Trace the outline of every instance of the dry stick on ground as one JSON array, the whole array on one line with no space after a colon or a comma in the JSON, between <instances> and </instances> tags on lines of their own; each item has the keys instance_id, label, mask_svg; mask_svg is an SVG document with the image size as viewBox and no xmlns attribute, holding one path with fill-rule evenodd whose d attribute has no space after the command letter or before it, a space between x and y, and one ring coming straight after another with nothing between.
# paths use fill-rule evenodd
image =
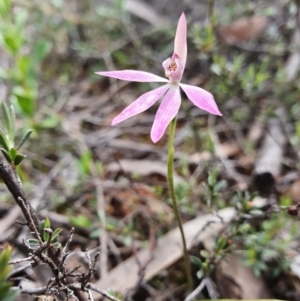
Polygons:
<instances>
[{"instance_id":1,"label":"dry stick on ground","mask_svg":"<svg viewBox=\"0 0 300 301\"><path fill-rule=\"evenodd\" d=\"M148 265L152 260L154 256L153 254L156 244L154 231L150 231L149 247L150 251L148 259L143 263L140 260L137 254L137 251L133 241L133 243L132 248L133 246L133 252L136 259L136 262L139 268L138 273L139 276L134 287L130 290L125 295L122 300L130 300L132 299L134 295L142 285L144 280L146 269Z\"/></svg>"},{"instance_id":2,"label":"dry stick on ground","mask_svg":"<svg viewBox=\"0 0 300 301\"><path fill-rule=\"evenodd\" d=\"M200 294L207 284L207 280L205 277L200 283L198 287L190 294L187 297L184 301L191 301L196 300L196 299L198 296Z\"/></svg>"},{"instance_id":3,"label":"dry stick on ground","mask_svg":"<svg viewBox=\"0 0 300 301\"><path fill-rule=\"evenodd\" d=\"M100 269L101 277L105 277L107 276L108 268L108 254L107 247L108 241L107 243L106 223L105 206L105 202L103 192L103 188L101 180L99 178L100 176L97 171L95 167L92 167L92 174L94 185L96 189L97 197L97 212L101 222L101 226L102 234L100 237L101 256L100 261Z\"/></svg>"}]
</instances>

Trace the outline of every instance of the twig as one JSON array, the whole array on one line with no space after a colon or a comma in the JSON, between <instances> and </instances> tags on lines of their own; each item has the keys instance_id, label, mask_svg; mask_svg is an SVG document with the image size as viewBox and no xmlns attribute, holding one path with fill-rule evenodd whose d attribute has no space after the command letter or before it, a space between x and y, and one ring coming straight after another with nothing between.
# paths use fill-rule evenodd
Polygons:
<instances>
[{"instance_id":1,"label":"twig","mask_svg":"<svg viewBox=\"0 0 300 301\"><path fill-rule=\"evenodd\" d=\"M29 204L26 204L24 200L20 197L18 197L19 203L19 205L27 221L28 225L29 228L33 231L41 246L43 245L43 242L40 235L39 231L36 229L40 226L35 224L33 218L31 214L32 212L30 211L34 211L33 209L31 210L29 209L31 208Z\"/></svg>"},{"instance_id":2,"label":"twig","mask_svg":"<svg viewBox=\"0 0 300 301\"><path fill-rule=\"evenodd\" d=\"M24 208L28 208L32 220L34 225L38 228L40 223L39 219L35 211L31 206L27 199L16 174L1 152L0 153L0 177L3 181L13 196L16 202L22 210L25 217L27 216L27 209ZM33 232L35 230L34 229L31 224L29 227ZM23 201L25 205L25 206L22 205Z\"/></svg>"},{"instance_id":3,"label":"twig","mask_svg":"<svg viewBox=\"0 0 300 301\"><path fill-rule=\"evenodd\" d=\"M133 246L133 251L135 258L136 261L139 268L138 273L139 276L134 287L122 298L125 300L131 300L135 293L136 293L143 283L144 278L145 276L145 272L148 265L153 259L154 258L153 251L155 247L155 243L151 243L154 239L153 240L154 236L153 230L151 234L152 237L150 237L150 251L148 259L143 263L141 263L141 262L137 255L137 251L134 245Z\"/></svg>"},{"instance_id":4,"label":"twig","mask_svg":"<svg viewBox=\"0 0 300 301\"><path fill-rule=\"evenodd\" d=\"M15 264L20 263L26 261L31 261L32 259L32 257L30 256L26 258L24 258L12 260L9 261L9 264Z\"/></svg>"},{"instance_id":5,"label":"twig","mask_svg":"<svg viewBox=\"0 0 300 301\"><path fill-rule=\"evenodd\" d=\"M21 272L27 269L28 268L32 267L31 263L27 263L29 264L23 265L21 267L13 269L7 276L7 280L8 279L15 275L16 274Z\"/></svg>"},{"instance_id":6,"label":"twig","mask_svg":"<svg viewBox=\"0 0 300 301\"><path fill-rule=\"evenodd\" d=\"M206 287L209 295L211 299L219 299L220 297L220 295L218 291L217 290L216 285L212 280L211 278L207 277L206 280Z\"/></svg>"},{"instance_id":7,"label":"twig","mask_svg":"<svg viewBox=\"0 0 300 301\"><path fill-rule=\"evenodd\" d=\"M72 227L70 231L70 234L66 243L62 251L62 256L61 263L59 268L61 268L63 265L66 259L69 254L69 249L71 241L72 241L73 235L75 231L74 227Z\"/></svg>"},{"instance_id":8,"label":"twig","mask_svg":"<svg viewBox=\"0 0 300 301\"><path fill-rule=\"evenodd\" d=\"M101 252L100 250L101 255L100 260L100 269L101 277L106 277L108 269L108 263L107 242L106 223L105 208L105 204L102 184L99 178L98 171L97 173L96 168L92 168L92 172L94 184L96 188L97 198L97 212L100 219L101 225L102 234L100 236L100 244Z\"/></svg>"},{"instance_id":9,"label":"twig","mask_svg":"<svg viewBox=\"0 0 300 301\"><path fill-rule=\"evenodd\" d=\"M92 283L88 283L85 285L85 289L94 291L98 293L109 300L114 301L122 301L118 298L113 296L107 292L99 288L93 284ZM21 293L23 294L34 295L38 295L45 294L47 291L47 286L43 286L43 287L31 289L29 288L25 289L21 289ZM66 287L66 288L71 289L80 289L81 287L81 283L74 283L67 286ZM50 294L54 292L50 290Z\"/></svg>"},{"instance_id":10,"label":"twig","mask_svg":"<svg viewBox=\"0 0 300 301\"><path fill-rule=\"evenodd\" d=\"M94 301L91 291L92 290L88 290L88 298L90 301Z\"/></svg>"},{"instance_id":11,"label":"twig","mask_svg":"<svg viewBox=\"0 0 300 301\"><path fill-rule=\"evenodd\" d=\"M121 301L120 299L111 295L105 291L101 289L98 288L98 287L91 283L87 283L85 287L88 289L90 289L100 294L104 297L105 297L110 300L113 301Z\"/></svg>"},{"instance_id":12,"label":"twig","mask_svg":"<svg viewBox=\"0 0 300 301\"><path fill-rule=\"evenodd\" d=\"M205 287L207 285L206 281L207 282L206 278L204 279L203 279L199 285L192 293L188 295L186 299L183 301L191 301L196 299L197 297Z\"/></svg>"},{"instance_id":13,"label":"twig","mask_svg":"<svg viewBox=\"0 0 300 301\"><path fill-rule=\"evenodd\" d=\"M212 299L216 299L219 297L218 294L213 287L212 281L209 277L205 277L207 278L204 278L196 289L189 295L187 297L184 301L190 301L195 300L204 288L206 287L208 291L210 296Z\"/></svg>"}]
</instances>

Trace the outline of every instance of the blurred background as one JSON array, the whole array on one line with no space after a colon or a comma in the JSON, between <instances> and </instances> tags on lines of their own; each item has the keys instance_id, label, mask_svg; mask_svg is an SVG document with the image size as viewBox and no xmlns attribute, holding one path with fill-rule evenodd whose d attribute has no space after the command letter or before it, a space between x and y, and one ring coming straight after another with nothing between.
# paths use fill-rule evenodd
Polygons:
<instances>
[{"instance_id":1,"label":"blurred background","mask_svg":"<svg viewBox=\"0 0 300 301\"><path fill-rule=\"evenodd\" d=\"M166 182L167 134L155 145L150 141L150 130L158 105L112 128L111 120L140 95L158 86L151 83L132 83L101 77L93 72L108 70L137 69L165 76L161 63L172 54L176 26L181 13L185 12L188 24L188 58L182 82L204 88L213 94L224 117L210 116L194 106L184 95L178 119L175 141L176 189L183 221L190 223L188 239L195 287L203 283L203 288L196 297L204 299L229 298L242 299L279 298L287 300L300 300L300 266L298 209L300 200L300 90L300 0L235 1L193 0L64 0L0 0L0 99L15 106L17 118L17 142L29 128L34 132L21 150L27 157L17 170L29 199L42 218L48 216L52 224L64 229L59 239L65 242L72 225L76 230L71 248L79 252L98 248L102 251L99 266L93 280L101 289L110 290L125 300L184 300L188 293L182 258L175 247L179 240L172 230L176 228ZM26 257L28 252L22 243L23 236L29 235L21 224L16 224L22 217L5 186L1 183L0 222L0 243L14 245L15 258ZM50 275L44 269L28 269L15 276L14 284L35 287L46 285ZM70 265L81 264L79 256L70 258Z\"/></svg>"}]
</instances>

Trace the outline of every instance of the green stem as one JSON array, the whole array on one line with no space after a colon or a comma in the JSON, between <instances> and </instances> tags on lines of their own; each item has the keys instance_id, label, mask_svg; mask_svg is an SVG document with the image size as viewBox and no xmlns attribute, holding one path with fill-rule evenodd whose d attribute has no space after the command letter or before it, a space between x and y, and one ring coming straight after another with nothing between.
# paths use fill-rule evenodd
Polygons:
<instances>
[{"instance_id":1,"label":"green stem","mask_svg":"<svg viewBox=\"0 0 300 301\"><path fill-rule=\"evenodd\" d=\"M186 241L184 233L181 219L178 207L174 185L173 175L174 165L174 142L176 123L176 116L171 122L169 126L169 133L168 156L168 168L167 175L170 193L171 198L172 200L173 208L175 215L179 228L181 236L183 247L184 260L186 269L188 286L189 291L192 291L193 287L193 283L191 273L191 268L187 249L186 245Z\"/></svg>"}]
</instances>

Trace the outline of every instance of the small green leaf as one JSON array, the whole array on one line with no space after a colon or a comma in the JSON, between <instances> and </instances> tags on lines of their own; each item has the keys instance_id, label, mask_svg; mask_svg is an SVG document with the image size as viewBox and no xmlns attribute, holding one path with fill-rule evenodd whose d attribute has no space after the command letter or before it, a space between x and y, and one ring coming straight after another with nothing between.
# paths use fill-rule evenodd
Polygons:
<instances>
[{"instance_id":1,"label":"small green leaf","mask_svg":"<svg viewBox=\"0 0 300 301\"><path fill-rule=\"evenodd\" d=\"M26 156L20 153L18 153L15 157L14 161L14 165L17 166L21 164L22 162L26 157Z\"/></svg>"},{"instance_id":2,"label":"small green leaf","mask_svg":"<svg viewBox=\"0 0 300 301\"><path fill-rule=\"evenodd\" d=\"M199 279L203 278L204 274L205 273L201 270L199 270L196 275L197 275L198 280Z\"/></svg>"},{"instance_id":3,"label":"small green leaf","mask_svg":"<svg viewBox=\"0 0 300 301\"><path fill-rule=\"evenodd\" d=\"M18 54L17 53L20 49L23 43L23 40L21 36L19 35L18 34L15 28L13 28L13 29L5 33L3 36L4 45L3 45L6 49L8 51L14 55Z\"/></svg>"},{"instance_id":4,"label":"small green leaf","mask_svg":"<svg viewBox=\"0 0 300 301\"><path fill-rule=\"evenodd\" d=\"M53 128L57 126L59 122L59 117L55 115L48 117L45 118L34 126L39 129L48 129Z\"/></svg>"},{"instance_id":5,"label":"small green leaf","mask_svg":"<svg viewBox=\"0 0 300 301\"><path fill-rule=\"evenodd\" d=\"M22 37L22 34L24 30L24 27L29 15L29 12L25 7L23 8L20 6L17 14L15 14L15 20L16 30L18 34L18 35Z\"/></svg>"},{"instance_id":6,"label":"small green leaf","mask_svg":"<svg viewBox=\"0 0 300 301\"><path fill-rule=\"evenodd\" d=\"M0 15L4 18L9 15L10 10L11 6L10 0L1 0L0 3Z\"/></svg>"},{"instance_id":7,"label":"small green leaf","mask_svg":"<svg viewBox=\"0 0 300 301\"><path fill-rule=\"evenodd\" d=\"M205 258L209 258L210 256L209 252L205 250L201 250L200 253L201 256Z\"/></svg>"},{"instance_id":8,"label":"small green leaf","mask_svg":"<svg viewBox=\"0 0 300 301\"><path fill-rule=\"evenodd\" d=\"M9 154L5 149L1 148L0 149L6 159L9 163L12 163L12 161Z\"/></svg>"},{"instance_id":9,"label":"small green leaf","mask_svg":"<svg viewBox=\"0 0 300 301\"><path fill-rule=\"evenodd\" d=\"M15 148L11 148L9 152L10 156L10 157L12 160L13 161L14 161L16 156L18 153L16 149Z\"/></svg>"},{"instance_id":10,"label":"small green leaf","mask_svg":"<svg viewBox=\"0 0 300 301\"><path fill-rule=\"evenodd\" d=\"M44 40L43 41L39 41L35 46L32 57L39 63L48 55L51 50L52 46L51 42Z\"/></svg>"},{"instance_id":11,"label":"small green leaf","mask_svg":"<svg viewBox=\"0 0 300 301\"><path fill-rule=\"evenodd\" d=\"M208 179L208 184L211 190L213 190L215 183L216 185L217 174L217 170L216 169L212 170L209 174Z\"/></svg>"},{"instance_id":12,"label":"small green leaf","mask_svg":"<svg viewBox=\"0 0 300 301\"><path fill-rule=\"evenodd\" d=\"M93 162L92 158L92 154L90 150L87 150L82 153L79 159L76 163L77 163L78 170L84 175L90 175L91 171L91 169Z\"/></svg>"},{"instance_id":13,"label":"small green leaf","mask_svg":"<svg viewBox=\"0 0 300 301\"><path fill-rule=\"evenodd\" d=\"M51 228L51 224L49 219L47 216L45 219L45 228Z\"/></svg>"},{"instance_id":14,"label":"small green leaf","mask_svg":"<svg viewBox=\"0 0 300 301\"><path fill-rule=\"evenodd\" d=\"M228 242L227 243L227 238L223 236L223 237L218 238L217 243L217 247L222 250L227 246Z\"/></svg>"},{"instance_id":15,"label":"small green leaf","mask_svg":"<svg viewBox=\"0 0 300 301\"><path fill-rule=\"evenodd\" d=\"M8 133L9 136L11 141L13 142L15 137L15 113L14 108L12 105L9 107L10 123L10 131Z\"/></svg>"},{"instance_id":16,"label":"small green leaf","mask_svg":"<svg viewBox=\"0 0 300 301\"><path fill-rule=\"evenodd\" d=\"M36 239L28 239L27 242L30 246L30 247L35 248L39 247L40 245L39 241Z\"/></svg>"},{"instance_id":17,"label":"small green leaf","mask_svg":"<svg viewBox=\"0 0 300 301\"><path fill-rule=\"evenodd\" d=\"M17 297L19 294L19 292L17 290L13 289L9 289L9 290L5 295L3 299L0 300L5 301L14 301Z\"/></svg>"},{"instance_id":18,"label":"small green leaf","mask_svg":"<svg viewBox=\"0 0 300 301\"><path fill-rule=\"evenodd\" d=\"M61 243L57 242L55 242L52 246L56 249L58 249L62 247Z\"/></svg>"},{"instance_id":19,"label":"small green leaf","mask_svg":"<svg viewBox=\"0 0 300 301\"><path fill-rule=\"evenodd\" d=\"M54 234L53 233L52 229L50 228L44 228L44 235L43 237L45 242L48 242L50 238L50 235Z\"/></svg>"},{"instance_id":20,"label":"small green leaf","mask_svg":"<svg viewBox=\"0 0 300 301\"><path fill-rule=\"evenodd\" d=\"M17 66L20 71L20 72L24 77L27 73L28 74L30 67L30 57L28 56L20 56L22 57L18 57L16 62Z\"/></svg>"},{"instance_id":21,"label":"small green leaf","mask_svg":"<svg viewBox=\"0 0 300 301\"><path fill-rule=\"evenodd\" d=\"M11 286L9 282L5 281L5 279L4 279L0 281L0 298L1 298L0 300L2 301L2 296L5 296L9 291L10 286Z\"/></svg>"},{"instance_id":22,"label":"small green leaf","mask_svg":"<svg viewBox=\"0 0 300 301\"><path fill-rule=\"evenodd\" d=\"M9 143L4 132L0 129L0 145L7 151L9 151Z\"/></svg>"},{"instance_id":23,"label":"small green leaf","mask_svg":"<svg viewBox=\"0 0 300 301\"><path fill-rule=\"evenodd\" d=\"M33 131L32 129L31 129L27 131L23 137L18 147L17 148L18 151L23 145L30 137L30 136Z\"/></svg>"},{"instance_id":24,"label":"small green leaf","mask_svg":"<svg viewBox=\"0 0 300 301\"><path fill-rule=\"evenodd\" d=\"M36 100L35 95L36 97L36 92L34 89L26 90L22 87L20 86L14 87L13 94L17 100L20 108L24 114L30 117L34 114L36 106Z\"/></svg>"},{"instance_id":25,"label":"small green leaf","mask_svg":"<svg viewBox=\"0 0 300 301\"><path fill-rule=\"evenodd\" d=\"M12 139L11 138L11 134L13 130L12 131L13 126L12 125L13 121L12 121L10 116L10 112L5 102L2 102L2 109L4 120L4 124L9 137L11 142L14 140Z\"/></svg>"},{"instance_id":26,"label":"small green leaf","mask_svg":"<svg viewBox=\"0 0 300 301\"><path fill-rule=\"evenodd\" d=\"M191 262L195 265L199 267L203 266L202 265L202 260L198 257L191 255L190 258Z\"/></svg>"},{"instance_id":27,"label":"small green leaf","mask_svg":"<svg viewBox=\"0 0 300 301\"><path fill-rule=\"evenodd\" d=\"M62 231L64 229L58 228L54 230L51 240L51 242L55 242L59 235Z\"/></svg>"},{"instance_id":28,"label":"small green leaf","mask_svg":"<svg viewBox=\"0 0 300 301\"><path fill-rule=\"evenodd\" d=\"M49 238L49 233L46 232L45 229L51 229L50 226L51 228L50 219L49 221L48 217L46 217L45 220L44 228L43 239L46 243L47 242Z\"/></svg>"},{"instance_id":29,"label":"small green leaf","mask_svg":"<svg viewBox=\"0 0 300 301\"><path fill-rule=\"evenodd\" d=\"M3 271L5 271L6 268L10 259L12 251L12 248L10 247L6 247L0 254L0 271L2 272L2 276L4 274ZM6 275L5 276L6 278Z\"/></svg>"},{"instance_id":30,"label":"small green leaf","mask_svg":"<svg viewBox=\"0 0 300 301\"><path fill-rule=\"evenodd\" d=\"M43 236L45 225L45 220L42 220L40 223L39 228L39 232L41 236Z\"/></svg>"},{"instance_id":31,"label":"small green leaf","mask_svg":"<svg viewBox=\"0 0 300 301\"><path fill-rule=\"evenodd\" d=\"M254 216L259 216L263 215L263 211L259 209L251 209L249 213Z\"/></svg>"},{"instance_id":32,"label":"small green leaf","mask_svg":"<svg viewBox=\"0 0 300 301\"><path fill-rule=\"evenodd\" d=\"M69 216L70 223L76 227L87 228L92 226L92 222L91 219L84 215L79 215L77 216Z\"/></svg>"}]
</instances>

